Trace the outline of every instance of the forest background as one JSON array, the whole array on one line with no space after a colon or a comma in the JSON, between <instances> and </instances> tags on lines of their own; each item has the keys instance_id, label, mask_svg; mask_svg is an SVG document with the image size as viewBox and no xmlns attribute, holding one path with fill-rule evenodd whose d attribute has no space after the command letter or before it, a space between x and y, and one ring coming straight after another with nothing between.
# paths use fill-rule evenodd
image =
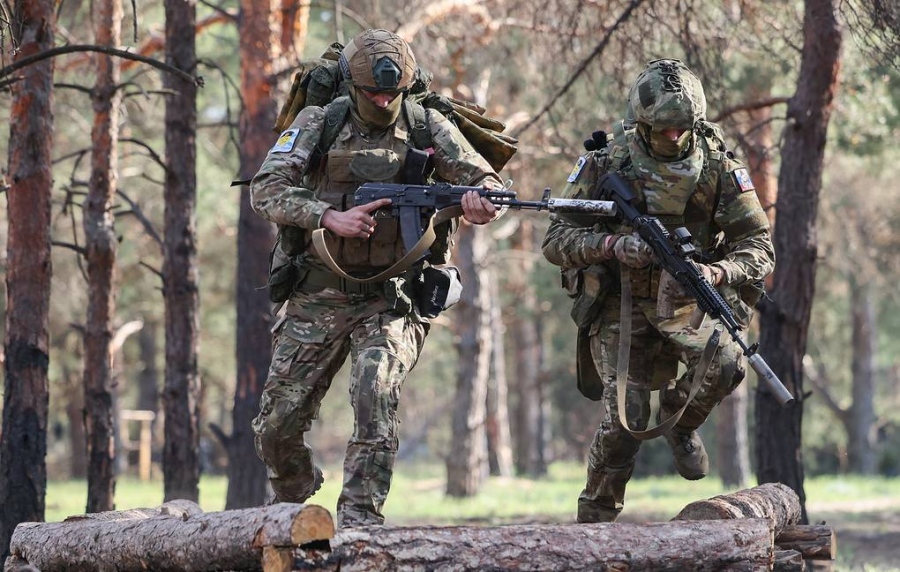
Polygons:
<instances>
[{"instance_id":1,"label":"forest background","mask_svg":"<svg viewBox=\"0 0 900 572\"><path fill-rule=\"evenodd\" d=\"M248 211L246 188L229 186L233 179L251 177L275 135L270 129L300 59L320 56L332 41L345 42L364 27L394 29L410 42L421 66L434 73L434 91L479 103L519 141L519 151L502 172L522 198L537 199L546 186L558 194L586 138L622 118L627 87L646 62L661 56L682 58L704 81L711 119L720 122L736 155L748 163L763 204L776 222L780 184L814 165L784 163L784 148L798 119L789 115L791 98L802 91L807 50L838 43L840 61L821 166L821 183L810 196L813 225L802 238L812 253L808 337L802 345L802 416L788 415L802 425L802 475L858 473L894 477L900 472L900 383L896 188L900 91L892 42L899 21L895 3L689 0L669 1L393 1L135 3L56 1L53 11L56 46L108 45L148 59L109 57L77 48L53 58L51 215L52 277L47 320L49 346L46 466L49 479L88 478L93 488L87 509L99 509L114 496L108 479L89 478L98 447L88 427L100 428L96 395L108 396L113 451L106 469L114 475L131 464L123 444L138 440L138 424L122 422L123 411L153 411L154 475L176 440L162 423L182 355L188 371L184 441L200 472L225 474L248 487L229 486L229 506L259 503L261 467L248 444L247 427L268 359L264 265L273 231ZM401 460L446 467L448 495L475 495L488 474L543 478L554 461L582 461L601 412L574 389L574 326L556 268L544 261L538 248L549 218L543 213L511 212L493 226L461 229L456 259L468 288L463 302L437 319L422 357L403 390ZM86 224L98 179L91 158L98 147L96 120L105 60L118 68L111 167L113 193L107 205L115 238L106 356L111 367L98 380L91 356L93 275ZM760 450L776 447L764 435L753 400L758 381L753 373L702 430L722 481L745 486L761 474ZM163 278L176 262L167 232L181 203L185 227L195 236L196 255L180 267L197 286L196 325L180 348L174 348ZM204 79L196 92L196 131L179 137L167 132L179 80L148 58L177 66L177 49L164 50L174 15L196 8L186 23L196 44L195 67L181 68ZM339 373L313 430L315 452L326 466L339 466L352 423L344 372ZM196 197L179 203L170 183L173 140L195 148ZM649 442L639 457L638 475L670 474L672 459L663 442ZM5 4L2 67L13 64L21 6ZM0 79L2 113L11 115L10 138L0 138L0 156L13 158L16 120L6 72ZM836 19L837 29L808 23L817 6ZM5 231L0 237L0 269L6 276L12 260ZM771 308L804 305L775 287ZM167 497L193 481L187 476L167 478ZM3 194L14 188L9 165L3 169ZM9 294L3 281L0 309L6 316ZM8 209L0 213L3 227L16 224ZM762 344L767 359L778 348ZM6 374L4 407L11 393ZM749 336L758 337L758 319Z\"/></svg>"}]
</instances>

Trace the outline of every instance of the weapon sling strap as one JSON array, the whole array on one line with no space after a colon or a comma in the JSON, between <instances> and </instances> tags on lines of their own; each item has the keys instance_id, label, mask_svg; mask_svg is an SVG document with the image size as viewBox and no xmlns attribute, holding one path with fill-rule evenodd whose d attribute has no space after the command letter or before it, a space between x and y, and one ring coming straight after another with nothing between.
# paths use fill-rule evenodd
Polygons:
<instances>
[{"instance_id":1,"label":"weapon sling strap","mask_svg":"<svg viewBox=\"0 0 900 572\"><path fill-rule=\"evenodd\" d=\"M399 275L419 261L422 255L430 248L436 237L434 227L452 218L462 216L462 206L454 206L442 209L431 216L423 234L412 248L404 254L402 258L385 270L371 277L365 278L354 277L346 272L336 263L327 246L325 234L325 229L318 229L312 232L312 246L317 256L336 274L346 280L357 283L366 283L381 282Z\"/></svg>"},{"instance_id":2,"label":"weapon sling strap","mask_svg":"<svg viewBox=\"0 0 900 572\"><path fill-rule=\"evenodd\" d=\"M654 427L643 431L635 431L629 428L626 410L626 396L632 333L632 294L630 272L629 268L623 264L621 270L620 338L617 359L616 383L617 397L617 408L620 424L637 440L648 440L661 435L675 426L682 416L686 409L698 392L718 350L722 329L721 325L717 325L707 342L700 361L696 367L687 398L683 406L674 414Z\"/></svg>"}]
</instances>

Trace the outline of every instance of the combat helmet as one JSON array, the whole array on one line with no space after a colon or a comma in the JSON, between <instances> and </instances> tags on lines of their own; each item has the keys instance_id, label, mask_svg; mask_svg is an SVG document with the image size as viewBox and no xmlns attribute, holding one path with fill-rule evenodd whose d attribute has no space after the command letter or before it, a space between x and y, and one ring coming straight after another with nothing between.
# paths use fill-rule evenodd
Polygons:
<instances>
[{"instance_id":1,"label":"combat helmet","mask_svg":"<svg viewBox=\"0 0 900 572\"><path fill-rule=\"evenodd\" d=\"M654 132L670 128L691 130L698 120L705 120L707 105L702 85L698 77L678 59L660 59L651 61L634 82L629 94L626 115L626 122L636 122L649 126Z\"/></svg>"},{"instance_id":2,"label":"combat helmet","mask_svg":"<svg viewBox=\"0 0 900 572\"><path fill-rule=\"evenodd\" d=\"M417 66L415 58L407 42L395 34L382 29L370 29L354 37L342 51L339 60L342 76L356 87L368 91L406 91L414 83Z\"/></svg>"}]
</instances>

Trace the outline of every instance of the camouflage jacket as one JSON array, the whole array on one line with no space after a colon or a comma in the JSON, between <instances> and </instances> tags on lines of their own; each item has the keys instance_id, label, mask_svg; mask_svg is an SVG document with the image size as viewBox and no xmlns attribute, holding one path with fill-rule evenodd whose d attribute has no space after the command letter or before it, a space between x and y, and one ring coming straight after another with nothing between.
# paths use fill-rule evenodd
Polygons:
<instances>
[{"instance_id":1,"label":"camouflage jacket","mask_svg":"<svg viewBox=\"0 0 900 572\"><path fill-rule=\"evenodd\" d=\"M311 231L320 227L322 215L328 208L339 208L333 201L323 200L328 193L328 178L323 175L321 168L312 165L313 154L322 134L327 108L311 106L301 110L289 128L283 132L268 154L250 186L252 208L261 216L282 227L294 227ZM457 129L444 115L432 109L425 110L432 138L433 151L432 160L435 179L463 185L478 185L489 178L500 183L500 178ZM376 149L397 147L397 138L401 138L400 146L413 145L408 140L409 127L402 113L394 126L375 139L365 137L361 130L353 125L354 119L348 117L330 150L345 149Z\"/></svg>"},{"instance_id":2,"label":"camouflage jacket","mask_svg":"<svg viewBox=\"0 0 900 572\"><path fill-rule=\"evenodd\" d=\"M644 151L635 134L619 130L616 136L609 138L607 147L580 157L567 181L563 197L593 198L598 178L612 169L628 180L640 200L639 210L657 217L670 231L676 226L686 226L694 238L695 246L706 255L703 261L721 268L724 273L722 286L736 288L762 280L773 271L775 262L768 221L758 199L746 168L724 145L717 126L703 122L698 129L690 161L653 164L640 156ZM541 247L547 260L563 269L578 269L600 264L618 274L619 261L602 259L599 246L609 233L631 231L614 222L601 223L590 226L578 226L554 216ZM649 297L655 297L657 292L650 290Z\"/></svg>"}]
</instances>

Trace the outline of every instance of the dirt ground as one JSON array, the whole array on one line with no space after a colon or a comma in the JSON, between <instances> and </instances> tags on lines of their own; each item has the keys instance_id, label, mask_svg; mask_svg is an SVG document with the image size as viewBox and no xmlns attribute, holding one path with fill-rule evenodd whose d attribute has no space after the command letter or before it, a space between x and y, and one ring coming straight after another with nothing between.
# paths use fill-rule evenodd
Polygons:
<instances>
[{"instance_id":1,"label":"dirt ground","mask_svg":"<svg viewBox=\"0 0 900 572\"><path fill-rule=\"evenodd\" d=\"M852 571L881 572L900 572L900 499L883 499L864 503L848 501L825 503L809 503L807 507L810 522L818 524L823 522L834 527L837 540L837 558L834 568L836 572Z\"/></svg>"}]
</instances>

